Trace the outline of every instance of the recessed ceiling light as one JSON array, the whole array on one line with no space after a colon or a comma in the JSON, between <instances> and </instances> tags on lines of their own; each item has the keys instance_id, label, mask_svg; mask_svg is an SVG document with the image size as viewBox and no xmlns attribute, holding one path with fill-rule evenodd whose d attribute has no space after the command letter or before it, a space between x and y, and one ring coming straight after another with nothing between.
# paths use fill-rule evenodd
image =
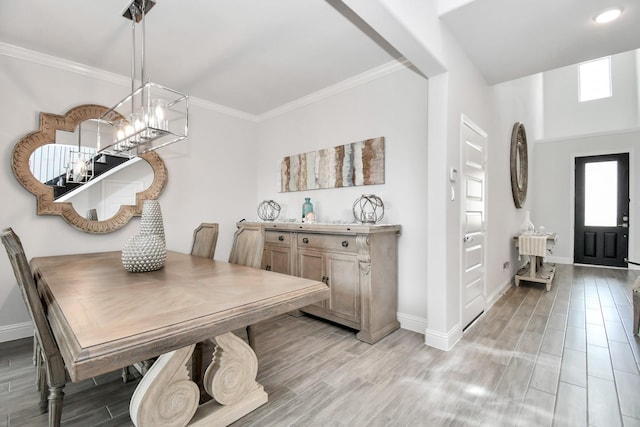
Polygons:
<instances>
[{"instance_id":1,"label":"recessed ceiling light","mask_svg":"<svg viewBox=\"0 0 640 427\"><path fill-rule=\"evenodd\" d=\"M622 12L622 7L618 8L613 8L607 9L597 14L593 19L597 23L607 23L612 21L616 19L620 16Z\"/></svg>"}]
</instances>

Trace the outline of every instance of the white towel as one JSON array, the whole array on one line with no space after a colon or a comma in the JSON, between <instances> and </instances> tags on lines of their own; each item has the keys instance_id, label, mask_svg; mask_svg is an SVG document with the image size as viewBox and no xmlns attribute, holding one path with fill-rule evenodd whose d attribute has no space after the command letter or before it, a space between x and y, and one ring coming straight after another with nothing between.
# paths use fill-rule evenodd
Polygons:
<instances>
[{"instance_id":1,"label":"white towel","mask_svg":"<svg viewBox=\"0 0 640 427\"><path fill-rule=\"evenodd\" d=\"M525 234L520 236L518 243L520 255L526 255L539 256L544 257L546 254L546 247L547 235L529 235Z\"/></svg>"}]
</instances>

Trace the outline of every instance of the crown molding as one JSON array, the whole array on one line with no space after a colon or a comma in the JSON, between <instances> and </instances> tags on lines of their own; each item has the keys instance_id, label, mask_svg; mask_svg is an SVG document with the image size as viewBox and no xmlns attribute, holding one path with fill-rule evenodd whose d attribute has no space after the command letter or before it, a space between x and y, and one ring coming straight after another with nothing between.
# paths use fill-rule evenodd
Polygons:
<instances>
[{"instance_id":1,"label":"crown molding","mask_svg":"<svg viewBox=\"0 0 640 427\"><path fill-rule=\"evenodd\" d=\"M223 114L241 119L253 122L258 122L258 116L254 114L249 113L209 101L203 99L190 96L190 102L191 104L205 109Z\"/></svg>"},{"instance_id":2,"label":"crown molding","mask_svg":"<svg viewBox=\"0 0 640 427\"><path fill-rule=\"evenodd\" d=\"M125 88L130 88L131 82L131 78L80 63L57 57L47 54L2 42L0 42L0 55L34 63L58 69L110 83L116 84ZM257 122L257 116L238 110L198 98L190 96L190 103L201 108L227 115L250 121Z\"/></svg>"},{"instance_id":3,"label":"crown molding","mask_svg":"<svg viewBox=\"0 0 640 427\"><path fill-rule=\"evenodd\" d=\"M292 111L314 103L325 98L329 97L367 83L392 73L411 67L411 63L403 57L374 68L330 86L268 111L257 116L257 121L261 122Z\"/></svg>"},{"instance_id":4,"label":"crown molding","mask_svg":"<svg viewBox=\"0 0 640 427\"><path fill-rule=\"evenodd\" d=\"M404 58L398 59L374 68L355 76L310 94L271 110L257 115L249 113L199 98L190 96L190 103L201 108L252 122L258 123L306 106L326 98L367 83L400 70L408 68L412 65ZM131 78L76 62L2 42L0 42L0 55L31 62L107 82L129 88L131 83Z\"/></svg>"},{"instance_id":5,"label":"crown molding","mask_svg":"<svg viewBox=\"0 0 640 427\"><path fill-rule=\"evenodd\" d=\"M101 69L36 51L31 50L2 42L0 42L0 55L2 55L34 63L75 73L81 75L124 86L130 85L130 78L125 77L118 74L109 72Z\"/></svg>"}]
</instances>

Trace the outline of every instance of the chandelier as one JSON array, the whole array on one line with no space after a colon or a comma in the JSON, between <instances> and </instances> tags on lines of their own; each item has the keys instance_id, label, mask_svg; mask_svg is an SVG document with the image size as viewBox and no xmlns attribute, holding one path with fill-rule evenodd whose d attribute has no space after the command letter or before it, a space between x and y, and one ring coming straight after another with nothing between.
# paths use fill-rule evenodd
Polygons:
<instances>
[{"instance_id":1,"label":"chandelier","mask_svg":"<svg viewBox=\"0 0 640 427\"><path fill-rule=\"evenodd\" d=\"M156 3L152 0L133 0L123 13L123 17L132 21L131 87L131 93L103 115L98 122L97 146L99 152L129 158L157 149L182 140L188 137L188 121L189 99L188 95L152 82L146 77L145 62L145 16ZM137 42L136 44L137 26L140 26L140 74L138 80L141 85L136 88ZM112 137L101 142L100 124L112 127Z\"/></svg>"},{"instance_id":2,"label":"chandelier","mask_svg":"<svg viewBox=\"0 0 640 427\"><path fill-rule=\"evenodd\" d=\"M67 164L65 179L66 183L75 184L85 184L93 178L94 170L94 149L85 147L82 147L82 123L79 123L77 133L78 131L78 145L77 150L73 149L69 151L69 160Z\"/></svg>"}]
</instances>

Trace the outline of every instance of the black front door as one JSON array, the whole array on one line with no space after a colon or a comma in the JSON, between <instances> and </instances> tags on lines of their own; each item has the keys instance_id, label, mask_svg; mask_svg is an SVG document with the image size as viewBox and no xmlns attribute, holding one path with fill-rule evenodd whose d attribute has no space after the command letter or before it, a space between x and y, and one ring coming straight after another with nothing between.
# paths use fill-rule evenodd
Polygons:
<instances>
[{"instance_id":1,"label":"black front door","mask_svg":"<svg viewBox=\"0 0 640 427\"><path fill-rule=\"evenodd\" d=\"M575 158L575 218L574 263L627 267L624 261L628 254L629 210L629 153L615 154Z\"/></svg>"}]
</instances>

